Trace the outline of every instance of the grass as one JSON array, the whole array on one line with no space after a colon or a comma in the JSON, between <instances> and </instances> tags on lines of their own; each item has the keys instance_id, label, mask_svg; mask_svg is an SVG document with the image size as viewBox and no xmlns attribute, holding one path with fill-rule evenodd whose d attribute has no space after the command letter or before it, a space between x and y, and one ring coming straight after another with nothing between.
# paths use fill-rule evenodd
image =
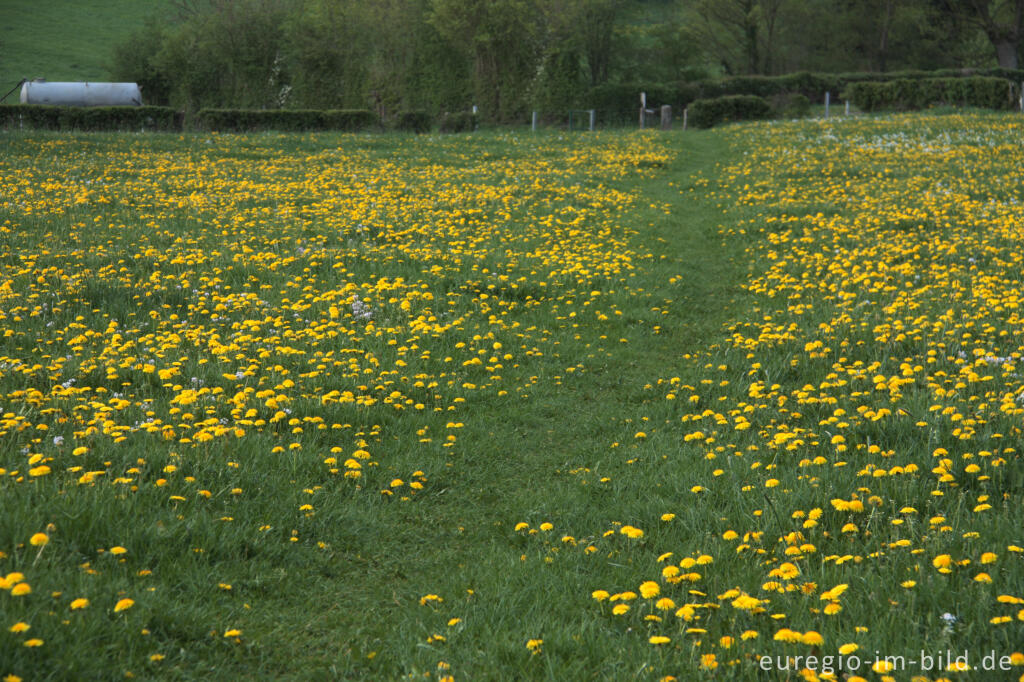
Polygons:
<instances>
[{"instance_id":1,"label":"grass","mask_svg":"<svg viewBox=\"0 0 1024 682\"><path fill-rule=\"evenodd\" d=\"M146 19L160 11L162 3L126 0L98 1L56 0L40 3L23 0L0 0L0 79L0 88L5 92L22 79L44 78L53 81L109 81L114 47L143 25Z\"/></svg>"},{"instance_id":2,"label":"grass","mask_svg":"<svg viewBox=\"0 0 1024 682\"><path fill-rule=\"evenodd\" d=\"M1012 117L975 115L871 118L743 126L686 134L485 132L469 136L107 135L5 134L0 234L2 495L0 625L0 672L30 679L240 677L286 679L568 679L757 678L790 655L819 674L841 653L860 656L862 676L881 657L966 649L977 668L990 650L1019 665L1022 602L1019 432L1015 189L1002 182L1022 164Z\"/></svg>"}]
</instances>

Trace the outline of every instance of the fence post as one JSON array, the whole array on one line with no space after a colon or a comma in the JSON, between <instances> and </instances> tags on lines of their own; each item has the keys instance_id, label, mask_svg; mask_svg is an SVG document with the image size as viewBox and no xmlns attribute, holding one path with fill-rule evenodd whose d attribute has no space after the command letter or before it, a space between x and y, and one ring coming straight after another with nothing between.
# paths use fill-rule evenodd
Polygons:
<instances>
[{"instance_id":1,"label":"fence post","mask_svg":"<svg viewBox=\"0 0 1024 682\"><path fill-rule=\"evenodd\" d=\"M830 108L830 92L825 92L825 118L829 118Z\"/></svg>"},{"instance_id":2,"label":"fence post","mask_svg":"<svg viewBox=\"0 0 1024 682\"><path fill-rule=\"evenodd\" d=\"M1020 85L1021 86L1020 107L1022 113L1024 113L1024 81L1022 81Z\"/></svg>"},{"instance_id":3,"label":"fence post","mask_svg":"<svg viewBox=\"0 0 1024 682\"><path fill-rule=\"evenodd\" d=\"M671 130L672 116L672 109L670 105L662 105L660 112L660 126L663 131Z\"/></svg>"},{"instance_id":4,"label":"fence post","mask_svg":"<svg viewBox=\"0 0 1024 682\"><path fill-rule=\"evenodd\" d=\"M688 118L688 107L685 107L683 113L683 127L682 125L683 130L687 130Z\"/></svg>"},{"instance_id":5,"label":"fence post","mask_svg":"<svg viewBox=\"0 0 1024 682\"><path fill-rule=\"evenodd\" d=\"M596 110L592 109L589 112L589 131L593 132L595 129Z\"/></svg>"},{"instance_id":6,"label":"fence post","mask_svg":"<svg viewBox=\"0 0 1024 682\"><path fill-rule=\"evenodd\" d=\"M845 116L849 116L850 112L850 105L849 100L845 100Z\"/></svg>"},{"instance_id":7,"label":"fence post","mask_svg":"<svg viewBox=\"0 0 1024 682\"><path fill-rule=\"evenodd\" d=\"M646 93L641 91L640 97L641 101L641 105L639 115L639 126L642 131L644 129L646 105Z\"/></svg>"},{"instance_id":8,"label":"fence post","mask_svg":"<svg viewBox=\"0 0 1024 682\"><path fill-rule=\"evenodd\" d=\"M533 110L532 114L531 127L532 132L536 132L537 128L538 116L538 112Z\"/></svg>"}]
</instances>

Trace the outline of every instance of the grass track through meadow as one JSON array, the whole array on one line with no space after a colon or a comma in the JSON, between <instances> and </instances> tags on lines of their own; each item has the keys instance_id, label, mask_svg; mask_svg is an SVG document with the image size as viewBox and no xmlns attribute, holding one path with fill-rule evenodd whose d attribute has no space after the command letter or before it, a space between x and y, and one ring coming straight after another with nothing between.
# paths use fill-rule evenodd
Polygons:
<instances>
[{"instance_id":1,"label":"grass track through meadow","mask_svg":"<svg viewBox=\"0 0 1024 682\"><path fill-rule=\"evenodd\" d=\"M290 610L296 620L279 624L277 636L300 643L312 666L351 675L399 674L387 661L407 658L411 638L425 639L421 623L404 622L411 601L428 592L462 596L466 623L478 645L462 652L454 666L471 679L506 679L522 675L562 679L624 674L615 658L603 655L614 648L615 632L591 632L592 624L565 617L585 605L590 590L584 572L538 574L536 563L525 562L510 539L512 526L523 518L545 519L559 527L596 528L670 503L671 494L652 489L644 474L612 493L584 484L570 471L587 468L597 477L606 468L619 469L624 457L613 445L628 422L641 423L648 379L675 365L684 353L700 351L720 336L728 316L734 312L745 266L719 237L720 200L695 184L710 176L729 152L719 137L704 133L672 136L672 163L641 185L641 198L651 207L636 214L638 238L656 257L642 264L644 282L654 284L643 298L630 298L623 312L638 322L621 324L610 338L608 328L581 328L579 344L545 369L563 380L540 381L529 397L516 405L503 404L478 410L459 437L461 456L452 466L443 490L396 519L389 509L353 520L353 545L335 580L316 581L323 593L317 603L331 604L310 623L307 610ZM522 668L523 631L545 632L550 654L560 659L529 671ZM365 644L337 663L338 632L355 633ZM436 665L430 656L442 653L424 651L424 671ZM569 376L559 369L579 362L584 368ZM661 303L668 316L650 311L651 304ZM309 640L294 637L313 628ZM662 332L650 332L656 322ZM553 648L560 639L565 649ZM294 651L282 660L293 661Z\"/></svg>"}]
</instances>

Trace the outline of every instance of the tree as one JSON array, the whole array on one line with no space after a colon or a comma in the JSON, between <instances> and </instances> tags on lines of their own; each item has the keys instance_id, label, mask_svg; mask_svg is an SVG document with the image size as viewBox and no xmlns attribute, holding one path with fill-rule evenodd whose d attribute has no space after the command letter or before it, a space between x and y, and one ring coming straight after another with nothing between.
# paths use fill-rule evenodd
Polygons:
<instances>
[{"instance_id":1,"label":"tree","mask_svg":"<svg viewBox=\"0 0 1024 682\"><path fill-rule=\"evenodd\" d=\"M697 0L695 7L700 27L700 34L706 45L720 61L727 72L753 74L772 73L775 69L776 41L781 10L788 0Z\"/></svg>"},{"instance_id":2,"label":"tree","mask_svg":"<svg viewBox=\"0 0 1024 682\"><path fill-rule=\"evenodd\" d=\"M527 92L536 72L540 50L539 39L541 32L539 8L534 0L434 0L431 22L438 32L452 43L461 46L473 63L474 96L483 110L483 115L492 120L508 121L522 116L526 110Z\"/></svg>"},{"instance_id":3,"label":"tree","mask_svg":"<svg viewBox=\"0 0 1024 682\"><path fill-rule=\"evenodd\" d=\"M1024 37L1024 0L943 0L942 4L947 12L964 19L983 31L994 48L999 66L1008 69L1017 69L1019 62L1018 52Z\"/></svg>"}]
</instances>

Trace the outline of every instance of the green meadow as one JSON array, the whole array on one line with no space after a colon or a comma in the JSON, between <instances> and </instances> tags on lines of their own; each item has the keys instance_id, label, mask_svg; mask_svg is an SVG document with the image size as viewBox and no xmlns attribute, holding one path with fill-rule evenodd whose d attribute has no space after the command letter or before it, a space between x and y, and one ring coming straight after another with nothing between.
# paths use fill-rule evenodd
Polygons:
<instances>
[{"instance_id":1,"label":"green meadow","mask_svg":"<svg viewBox=\"0 0 1024 682\"><path fill-rule=\"evenodd\" d=\"M1 133L0 172L0 675L18 679L722 679L1017 679L1024 671L1024 467L1019 450L1024 400L1021 273L1021 118L1009 115L949 113L741 125L700 133L483 131L461 136Z\"/></svg>"}]
</instances>

